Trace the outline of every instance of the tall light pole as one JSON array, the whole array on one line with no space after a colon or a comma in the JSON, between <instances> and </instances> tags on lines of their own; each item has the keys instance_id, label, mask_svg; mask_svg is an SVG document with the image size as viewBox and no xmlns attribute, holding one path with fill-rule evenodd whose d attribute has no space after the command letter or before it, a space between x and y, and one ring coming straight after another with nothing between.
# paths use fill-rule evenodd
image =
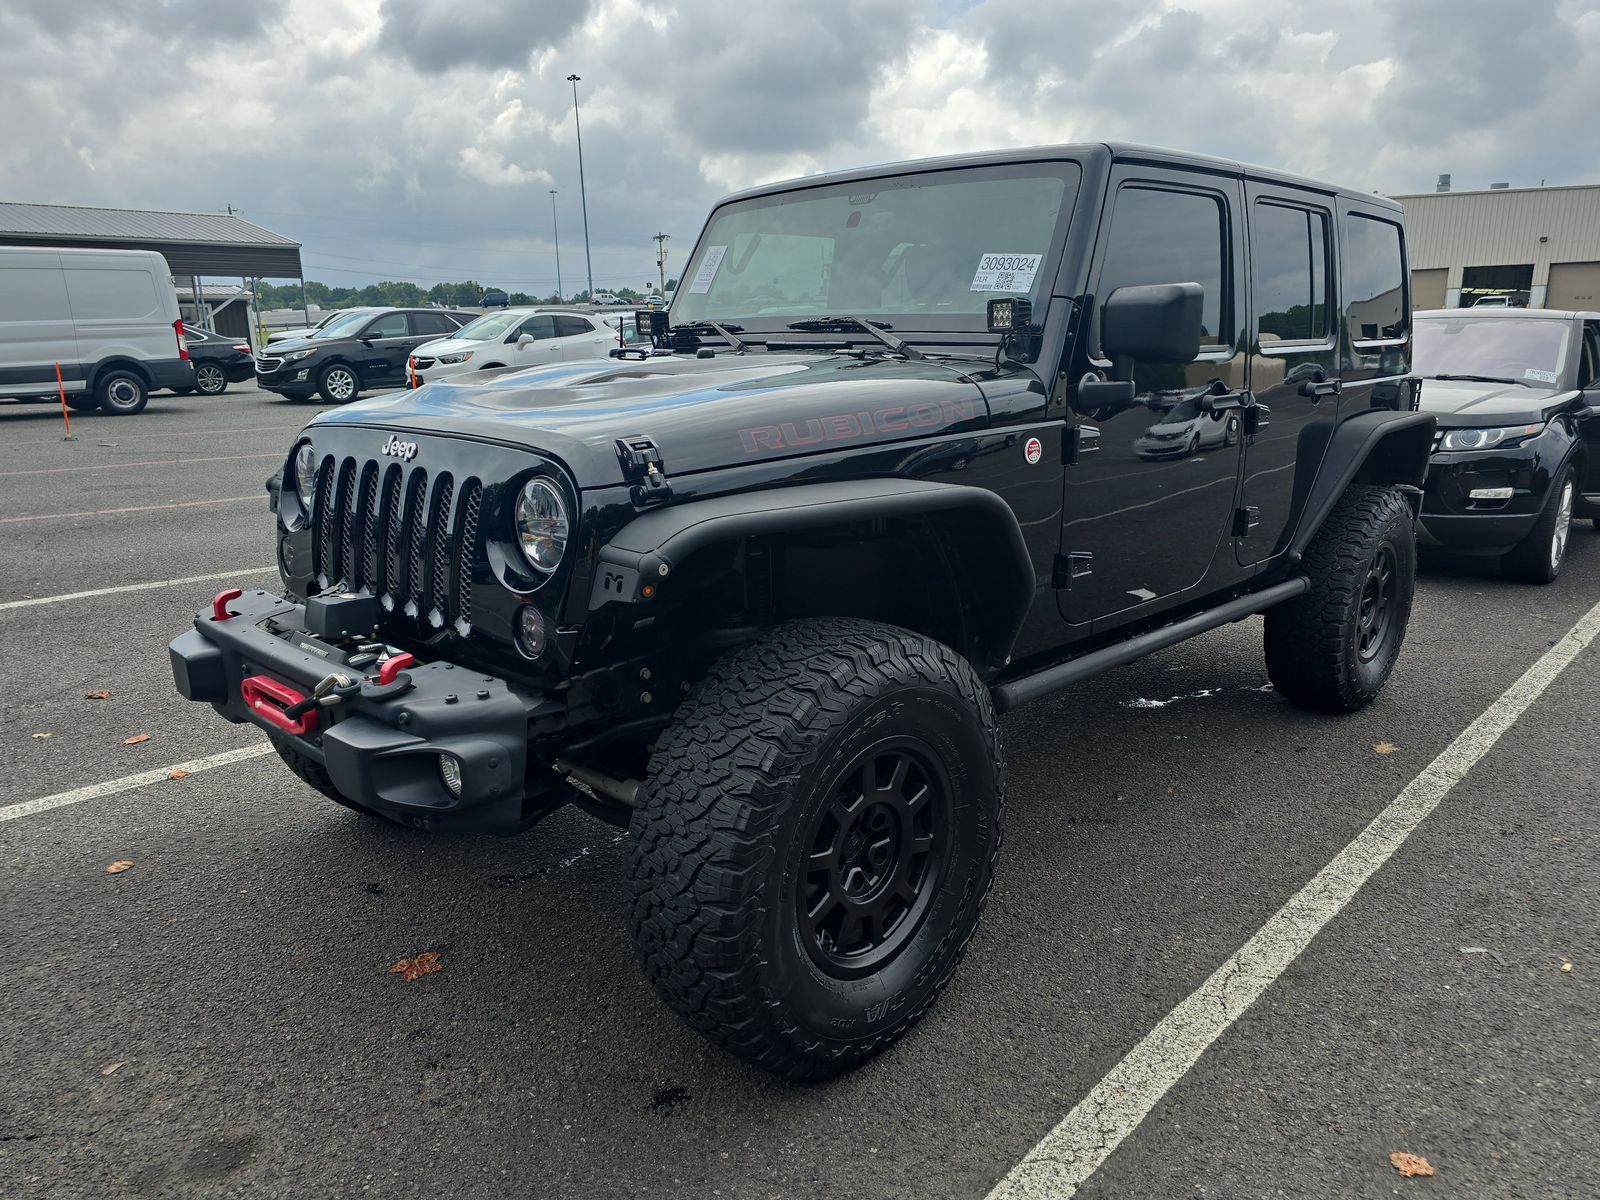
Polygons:
<instances>
[{"instance_id":1,"label":"tall light pole","mask_svg":"<svg viewBox=\"0 0 1600 1200\"><path fill-rule=\"evenodd\" d=\"M552 218L555 248L555 253L557 276L557 290L556 297L558 305L562 300L562 290L559 250L559 230L557 216L556 201L557 189L550 189L549 193L551 197L552 209Z\"/></svg>"},{"instance_id":2,"label":"tall light pole","mask_svg":"<svg viewBox=\"0 0 1600 1200\"><path fill-rule=\"evenodd\" d=\"M660 282L661 292L664 298L666 292L664 274L666 255L665 243L671 236L659 231L653 238L658 244L658 269L660 276Z\"/></svg>"},{"instance_id":3,"label":"tall light pole","mask_svg":"<svg viewBox=\"0 0 1600 1200\"><path fill-rule=\"evenodd\" d=\"M576 131L580 173L580 195L583 214L588 294L592 303L594 294L587 213L581 140L581 122L579 116L579 108L577 84L582 78L573 73L566 78L573 84L575 128Z\"/></svg>"}]
</instances>

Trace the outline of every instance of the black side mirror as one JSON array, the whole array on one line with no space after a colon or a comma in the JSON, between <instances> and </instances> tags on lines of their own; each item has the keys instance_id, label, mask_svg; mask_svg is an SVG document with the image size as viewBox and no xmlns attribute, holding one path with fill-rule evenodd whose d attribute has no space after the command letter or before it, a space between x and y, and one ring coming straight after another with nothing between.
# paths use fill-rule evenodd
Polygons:
<instances>
[{"instance_id":1,"label":"black side mirror","mask_svg":"<svg viewBox=\"0 0 1600 1200\"><path fill-rule=\"evenodd\" d=\"M1203 288L1196 282L1121 287L1112 292L1103 305L1101 317L1101 352L1113 362L1113 379L1130 380L1135 362L1178 364L1191 362L1199 352L1202 330Z\"/></svg>"}]
</instances>

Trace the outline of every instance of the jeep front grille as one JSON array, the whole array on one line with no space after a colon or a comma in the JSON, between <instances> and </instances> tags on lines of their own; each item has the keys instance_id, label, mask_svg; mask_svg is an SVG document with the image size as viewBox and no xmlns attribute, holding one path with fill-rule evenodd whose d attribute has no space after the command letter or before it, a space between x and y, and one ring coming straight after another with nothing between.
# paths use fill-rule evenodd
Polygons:
<instances>
[{"instance_id":1,"label":"jeep front grille","mask_svg":"<svg viewBox=\"0 0 1600 1200\"><path fill-rule=\"evenodd\" d=\"M318 584L324 589L377 594L386 610L436 628L451 627L464 636L470 633L472 580L480 549L478 540L483 490L478 479L468 479L459 486L447 471L431 478L425 468L332 455L325 457L318 470L311 521L314 532L314 561Z\"/></svg>"}]
</instances>

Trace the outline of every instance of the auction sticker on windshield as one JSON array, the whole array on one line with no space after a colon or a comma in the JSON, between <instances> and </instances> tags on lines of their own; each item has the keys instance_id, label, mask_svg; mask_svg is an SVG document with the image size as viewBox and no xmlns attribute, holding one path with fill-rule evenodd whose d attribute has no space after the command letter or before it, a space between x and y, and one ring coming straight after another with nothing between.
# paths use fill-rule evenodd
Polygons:
<instances>
[{"instance_id":1,"label":"auction sticker on windshield","mask_svg":"<svg viewBox=\"0 0 1600 1200\"><path fill-rule=\"evenodd\" d=\"M1524 373L1525 378L1531 379L1550 384L1555 384L1558 379L1558 372L1532 368L1525 368Z\"/></svg>"},{"instance_id":2,"label":"auction sticker on windshield","mask_svg":"<svg viewBox=\"0 0 1600 1200\"><path fill-rule=\"evenodd\" d=\"M970 290L982 292L1030 292L1042 258L1041 254L986 253L981 256Z\"/></svg>"},{"instance_id":3,"label":"auction sticker on windshield","mask_svg":"<svg viewBox=\"0 0 1600 1200\"><path fill-rule=\"evenodd\" d=\"M708 292L728 247L724 245L708 247L703 256L698 270L689 287L689 293L704 293Z\"/></svg>"}]
</instances>

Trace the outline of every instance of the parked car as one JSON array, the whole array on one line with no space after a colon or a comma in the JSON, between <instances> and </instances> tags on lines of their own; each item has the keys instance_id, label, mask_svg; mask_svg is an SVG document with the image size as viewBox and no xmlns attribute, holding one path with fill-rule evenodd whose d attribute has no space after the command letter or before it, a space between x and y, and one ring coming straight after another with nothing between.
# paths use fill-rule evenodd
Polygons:
<instances>
[{"instance_id":1,"label":"parked car","mask_svg":"<svg viewBox=\"0 0 1600 1200\"><path fill-rule=\"evenodd\" d=\"M1203 392L1182 399L1143 432L1133 443L1134 452L1142 459L1179 458L1191 456L1203 449L1233 446L1239 435L1240 423L1238 412L1226 410L1213 411L1204 407L1206 397Z\"/></svg>"},{"instance_id":2,"label":"parked car","mask_svg":"<svg viewBox=\"0 0 1600 1200\"><path fill-rule=\"evenodd\" d=\"M660 310L666 308L666 302L662 295L658 293L654 293L644 298L640 307L650 311Z\"/></svg>"},{"instance_id":3,"label":"parked car","mask_svg":"<svg viewBox=\"0 0 1600 1200\"><path fill-rule=\"evenodd\" d=\"M56 396L58 367L68 406L78 411L100 410L117 416L143 412L151 390L194 386L194 373L170 271L164 258L155 251L0 247L0 397Z\"/></svg>"},{"instance_id":4,"label":"parked car","mask_svg":"<svg viewBox=\"0 0 1600 1200\"><path fill-rule=\"evenodd\" d=\"M631 935L658 995L718 1044L786 1078L817 1079L857 1067L912 1029L954 974L996 877L1007 769L997 714L1198 634L1261 612L1267 677L1301 707L1346 713L1373 702L1396 667L1414 590L1414 518L1435 421L1413 407L1403 209L1383 196L1216 159L1098 142L905 162L763 186L720 201L685 264L696 288L674 306L662 357L555 364L480 381L452 380L320 414L288 445L272 531L282 582L276 591L228 588L169 647L178 692L261 729L299 779L350 809L419 830L522 831L569 803L628 829L621 872ZM1156 397L1187 387L1242 423L1234 446L1175 465L1131 453ZM1057 722L1067 742L1098 738L1094 720Z\"/></svg>"},{"instance_id":5,"label":"parked car","mask_svg":"<svg viewBox=\"0 0 1600 1200\"><path fill-rule=\"evenodd\" d=\"M229 383L239 383L251 379L254 374L253 353L247 341L205 330L185 327L185 336L194 370L193 386L174 387L171 391L181 395L197 392L203 395L218 395L224 393Z\"/></svg>"},{"instance_id":6,"label":"parked car","mask_svg":"<svg viewBox=\"0 0 1600 1200\"><path fill-rule=\"evenodd\" d=\"M255 360L257 386L296 400L309 399L314 392L330 403L346 403L368 388L406 385L408 360L419 345L456 331L474 319L476 314L450 310L389 308L354 312L328 324L305 340L276 343L266 348Z\"/></svg>"},{"instance_id":7,"label":"parked car","mask_svg":"<svg viewBox=\"0 0 1600 1200\"><path fill-rule=\"evenodd\" d=\"M1496 308L1482 311L1471 309L1416 312L1414 370L1423 380L1421 406L1438 417L1439 433L1433 449L1421 515L1421 544L1463 553L1496 556L1507 576L1532 583L1550 583L1560 574L1573 517L1591 516L1600 530L1600 313Z\"/></svg>"},{"instance_id":8,"label":"parked car","mask_svg":"<svg viewBox=\"0 0 1600 1200\"><path fill-rule=\"evenodd\" d=\"M1505 308L1512 307L1512 301L1508 295L1500 294L1479 296L1471 307L1478 308Z\"/></svg>"},{"instance_id":9,"label":"parked car","mask_svg":"<svg viewBox=\"0 0 1600 1200\"><path fill-rule=\"evenodd\" d=\"M342 319L352 314L379 311L371 307L357 307L359 308L336 309L329 312L313 325L283 329L271 332L267 337L268 346L280 341L304 340L335 320Z\"/></svg>"},{"instance_id":10,"label":"parked car","mask_svg":"<svg viewBox=\"0 0 1600 1200\"><path fill-rule=\"evenodd\" d=\"M506 292L499 290L490 290L483 293L479 302L479 307L486 308L504 308L510 306L510 298Z\"/></svg>"},{"instance_id":11,"label":"parked car","mask_svg":"<svg viewBox=\"0 0 1600 1200\"><path fill-rule=\"evenodd\" d=\"M617 295L607 292L596 292L592 297L590 303L597 306L609 306L624 305L628 302Z\"/></svg>"},{"instance_id":12,"label":"parked car","mask_svg":"<svg viewBox=\"0 0 1600 1200\"><path fill-rule=\"evenodd\" d=\"M535 366L567 359L604 357L616 343L616 331L598 316L570 310L516 308L483 315L449 336L420 345L413 353L409 369L413 386L464 373L501 368Z\"/></svg>"}]
</instances>

